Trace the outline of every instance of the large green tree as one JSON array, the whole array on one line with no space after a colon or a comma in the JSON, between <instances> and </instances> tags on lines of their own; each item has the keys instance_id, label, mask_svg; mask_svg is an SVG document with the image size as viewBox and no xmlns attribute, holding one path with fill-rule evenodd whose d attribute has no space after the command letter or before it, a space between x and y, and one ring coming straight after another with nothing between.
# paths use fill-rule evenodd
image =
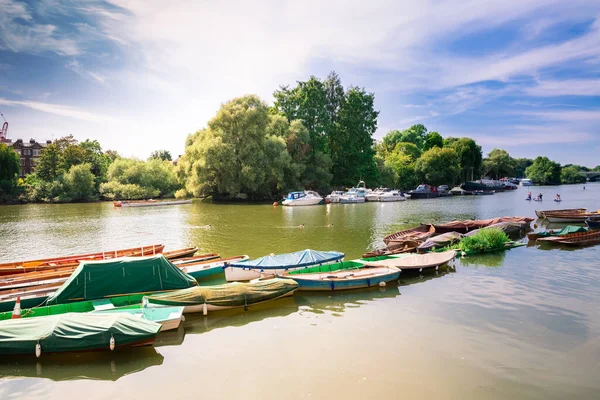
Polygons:
<instances>
[{"instance_id":1,"label":"large green tree","mask_svg":"<svg viewBox=\"0 0 600 400\"><path fill-rule=\"evenodd\" d=\"M483 160L484 171L484 175L497 179L505 177L513 176L515 169L515 164L514 160L507 151L495 148L489 153L487 158Z\"/></svg>"},{"instance_id":2,"label":"large green tree","mask_svg":"<svg viewBox=\"0 0 600 400\"><path fill-rule=\"evenodd\" d=\"M520 178L526 177L525 176L525 172L527 168L528 167L533 164L533 160L526 158L516 158L515 160L514 158L515 167L514 174L515 172L515 177Z\"/></svg>"},{"instance_id":3,"label":"large green tree","mask_svg":"<svg viewBox=\"0 0 600 400\"><path fill-rule=\"evenodd\" d=\"M130 158L118 158L109 166L107 176L108 181L100 185L100 192L103 197L111 199L147 199L157 197L170 197L181 187L177 178L175 168L172 162L155 159L146 161Z\"/></svg>"},{"instance_id":4,"label":"large green tree","mask_svg":"<svg viewBox=\"0 0 600 400\"><path fill-rule=\"evenodd\" d=\"M472 139L464 137L462 138L448 138L449 140L445 141L444 146L454 149L458 155L460 168L460 180L463 182L470 180L479 178L481 172L482 162L482 148Z\"/></svg>"},{"instance_id":5,"label":"large green tree","mask_svg":"<svg viewBox=\"0 0 600 400\"><path fill-rule=\"evenodd\" d=\"M552 161L547 157L538 156L540 157L535 158L531 166L526 169L526 176L535 183L544 185L549 184L559 184L561 180L561 168L560 164Z\"/></svg>"},{"instance_id":6,"label":"large green tree","mask_svg":"<svg viewBox=\"0 0 600 400\"><path fill-rule=\"evenodd\" d=\"M442 148L444 145L443 139L442 137L439 133L435 131L430 131L432 132L427 133L424 140L423 149L425 151L431 149L429 148L437 147Z\"/></svg>"},{"instance_id":7,"label":"large green tree","mask_svg":"<svg viewBox=\"0 0 600 400\"><path fill-rule=\"evenodd\" d=\"M88 163L84 163L72 166L64 177L64 187L65 185L67 195L74 201L82 201L91 200L94 196L96 192L95 188L94 175L91 171L92 165Z\"/></svg>"},{"instance_id":8,"label":"large green tree","mask_svg":"<svg viewBox=\"0 0 600 400\"><path fill-rule=\"evenodd\" d=\"M213 119L209 122L208 127L189 136L186 142L186 149L177 166L179 178L184 182L187 192L198 197L211 195L223 198L256 199L273 198L281 192L287 190L286 182L297 180L297 176L285 177L285 171L293 175L301 169L291 165L292 158L287 150L286 137L294 134L303 135L303 132L287 133L285 124L281 120L273 121L276 116L270 115L266 104L256 96L252 95L234 99L224 104ZM315 160L311 153L308 159ZM312 153L310 147L307 152Z\"/></svg>"},{"instance_id":9,"label":"large green tree","mask_svg":"<svg viewBox=\"0 0 600 400\"><path fill-rule=\"evenodd\" d=\"M157 159L161 160L172 161L172 157L170 152L166 150L155 150L157 151L153 151L149 157L149 159Z\"/></svg>"},{"instance_id":10,"label":"large green tree","mask_svg":"<svg viewBox=\"0 0 600 400\"><path fill-rule=\"evenodd\" d=\"M453 184L460 171L459 161L459 157L455 150L451 148L444 148L434 147L426 152L416 161L415 170L419 178L423 181L432 185Z\"/></svg>"}]
</instances>

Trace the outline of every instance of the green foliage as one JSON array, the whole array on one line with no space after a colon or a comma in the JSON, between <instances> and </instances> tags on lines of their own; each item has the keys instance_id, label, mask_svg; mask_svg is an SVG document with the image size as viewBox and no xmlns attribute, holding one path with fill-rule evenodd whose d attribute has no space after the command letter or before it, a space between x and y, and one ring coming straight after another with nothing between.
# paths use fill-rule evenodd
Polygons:
<instances>
[{"instance_id":1,"label":"green foliage","mask_svg":"<svg viewBox=\"0 0 600 400\"><path fill-rule=\"evenodd\" d=\"M70 201L71 199L67 196L65 188L61 177L55 180L47 181L42 179L35 173L26 176L24 184L25 186L25 192L24 199L31 202L57 202Z\"/></svg>"},{"instance_id":2,"label":"green foliage","mask_svg":"<svg viewBox=\"0 0 600 400\"><path fill-rule=\"evenodd\" d=\"M36 174L41 180L47 182L55 180L59 175L62 155L59 146L55 143L47 145L42 151L36 167Z\"/></svg>"},{"instance_id":3,"label":"green foliage","mask_svg":"<svg viewBox=\"0 0 600 400\"><path fill-rule=\"evenodd\" d=\"M415 164L415 170L419 178L425 182L437 186L443 184L453 184L460 170L458 155L454 149L450 148L443 148L435 147L422 154Z\"/></svg>"},{"instance_id":4,"label":"green foliage","mask_svg":"<svg viewBox=\"0 0 600 400\"><path fill-rule=\"evenodd\" d=\"M394 151L393 153L389 154L385 161L384 167L392 173L392 183L386 185L388 186L405 190L410 190L417 186L419 183L415 170L414 160L410 156L398 151Z\"/></svg>"},{"instance_id":5,"label":"green foliage","mask_svg":"<svg viewBox=\"0 0 600 400\"><path fill-rule=\"evenodd\" d=\"M100 185L100 194L104 197L111 199L145 199L157 197L170 197L181 187L177 179L175 168L171 162L154 159L147 161L125 158L118 158L109 166L107 176L108 182L104 183Z\"/></svg>"},{"instance_id":6,"label":"green foliage","mask_svg":"<svg viewBox=\"0 0 600 400\"><path fill-rule=\"evenodd\" d=\"M15 190L20 169L20 163L18 154L13 149L6 145L0 143L0 194L9 194L14 192Z\"/></svg>"},{"instance_id":7,"label":"green foliage","mask_svg":"<svg viewBox=\"0 0 600 400\"><path fill-rule=\"evenodd\" d=\"M428 150L434 147L437 147L442 148L444 145L443 139L441 135L437 132L433 131L426 134L425 138L423 148L424 151Z\"/></svg>"},{"instance_id":8,"label":"green foliage","mask_svg":"<svg viewBox=\"0 0 600 400\"><path fill-rule=\"evenodd\" d=\"M526 158L516 158L515 160L514 158L515 167L514 174L515 172L515 177L520 178L525 177L525 172L527 168L533 164L533 160Z\"/></svg>"},{"instance_id":9,"label":"green foliage","mask_svg":"<svg viewBox=\"0 0 600 400\"><path fill-rule=\"evenodd\" d=\"M490 252L504 249L506 244L509 240L508 236L502 230L495 228L483 228L473 235L464 237L459 244L459 249L468 254L473 254Z\"/></svg>"},{"instance_id":10,"label":"green foliage","mask_svg":"<svg viewBox=\"0 0 600 400\"><path fill-rule=\"evenodd\" d=\"M183 182L188 193L196 197L213 196L220 198L255 199L273 198L297 185L301 174L313 184L324 177L319 176L323 164L327 165L326 159L313 163L322 153L315 151L303 141L311 134L298 122L289 123L284 118L269 113L267 106L256 96L252 95L234 99L223 105L216 115L208 124L208 128L197 132L188 137L185 153L180 159L177 168L179 179Z\"/></svg>"},{"instance_id":11,"label":"green foliage","mask_svg":"<svg viewBox=\"0 0 600 400\"><path fill-rule=\"evenodd\" d=\"M383 144L387 151L391 151L399 142L408 142L416 145L420 151L427 150L425 147L427 132L427 128L420 123L402 131L394 130L389 132L383 139ZM434 143L439 142L434 134L431 138Z\"/></svg>"},{"instance_id":12,"label":"green foliage","mask_svg":"<svg viewBox=\"0 0 600 400\"><path fill-rule=\"evenodd\" d=\"M561 169L561 173L560 175L561 179L561 183L566 184L571 184L582 183L586 182L586 176L582 175L579 169L575 166L566 166Z\"/></svg>"},{"instance_id":13,"label":"green foliage","mask_svg":"<svg viewBox=\"0 0 600 400\"><path fill-rule=\"evenodd\" d=\"M421 155L421 151L419 149L415 144L408 142L399 142L395 147L391 153L402 153L410 158L411 162L415 162Z\"/></svg>"},{"instance_id":14,"label":"green foliage","mask_svg":"<svg viewBox=\"0 0 600 400\"><path fill-rule=\"evenodd\" d=\"M526 176L535 183L545 185L559 184L561 181L561 165L550 160L546 157L538 156L526 170Z\"/></svg>"},{"instance_id":15,"label":"green foliage","mask_svg":"<svg viewBox=\"0 0 600 400\"><path fill-rule=\"evenodd\" d=\"M480 146L472 139L464 137L462 138L447 138L444 142L444 147L448 147L454 149L458 155L459 159L460 173L460 181L465 182L473 179L472 177L476 179L480 176L482 164L482 151Z\"/></svg>"},{"instance_id":16,"label":"green foliage","mask_svg":"<svg viewBox=\"0 0 600 400\"><path fill-rule=\"evenodd\" d=\"M170 152L166 150L156 150L151 153L151 154L149 158L150 160L152 159L156 159L164 161L172 161L172 157Z\"/></svg>"},{"instance_id":17,"label":"green foliage","mask_svg":"<svg viewBox=\"0 0 600 400\"><path fill-rule=\"evenodd\" d=\"M84 163L82 164L75 165L70 168L68 173L64 177L64 185L67 194L73 201L86 201L94 198L95 190L94 174L91 171L92 165L88 163Z\"/></svg>"},{"instance_id":18,"label":"green foliage","mask_svg":"<svg viewBox=\"0 0 600 400\"><path fill-rule=\"evenodd\" d=\"M504 150L495 148L489 153L487 158L483 160L484 171L484 175L489 176L495 179L499 179L505 177L513 176L515 169L515 163L513 158Z\"/></svg>"}]
</instances>

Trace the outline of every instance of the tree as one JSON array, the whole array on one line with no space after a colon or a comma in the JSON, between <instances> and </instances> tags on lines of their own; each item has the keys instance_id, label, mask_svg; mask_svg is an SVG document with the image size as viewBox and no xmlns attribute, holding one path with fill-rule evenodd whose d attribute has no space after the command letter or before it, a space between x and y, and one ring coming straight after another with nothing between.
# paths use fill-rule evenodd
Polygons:
<instances>
[{"instance_id":1,"label":"tree","mask_svg":"<svg viewBox=\"0 0 600 400\"><path fill-rule=\"evenodd\" d=\"M107 150L103 153L111 160L111 162L120 157L117 151L113 150Z\"/></svg>"},{"instance_id":2,"label":"tree","mask_svg":"<svg viewBox=\"0 0 600 400\"><path fill-rule=\"evenodd\" d=\"M561 165L550 160L546 157L538 156L526 170L526 176L534 182L538 184L546 185L547 184L559 184L561 180Z\"/></svg>"},{"instance_id":3,"label":"tree","mask_svg":"<svg viewBox=\"0 0 600 400\"><path fill-rule=\"evenodd\" d=\"M433 131L426 134L424 141L423 150L425 151L430 149L434 147L437 147L442 148L444 145L443 139L441 135L437 132Z\"/></svg>"},{"instance_id":4,"label":"tree","mask_svg":"<svg viewBox=\"0 0 600 400\"><path fill-rule=\"evenodd\" d=\"M385 160L385 167L389 169L392 173L393 179L392 185L388 185L400 189L407 190L414 189L418 184L418 178L415 172L415 167L413 159L409 156L397 150L396 152L390 153Z\"/></svg>"},{"instance_id":5,"label":"tree","mask_svg":"<svg viewBox=\"0 0 600 400\"><path fill-rule=\"evenodd\" d=\"M516 158L515 160L514 158L515 168L515 177L520 178L526 177L525 176L525 172L527 168L528 167L533 164L533 160L526 158Z\"/></svg>"},{"instance_id":6,"label":"tree","mask_svg":"<svg viewBox=\"0 0 600 400\"><path fill-rule=\"evenodd\" d=\"M156 150L151 153L149 160L153 159L157 159L165 161L172 161L172 157L170 152L166 150Z\"/></svg>"},{"instance_id":7,"label":"tree","mask_svg":"<svg viewBox=\"0 0 600 400\"><path fill-rule=\"evenodd\" d=\"M482 164L482 151L480 146L472 139L464 137L462 138L447 138L444 142L444 147L449 147L454 149L458 155L460 168L460 180L464 182L480 176Z\"/></svg>"},{"instance_id":8,"label":"tree","mask_svg":"<svg viewBox=\"0 0 600 400\"><path fill-rule=\"evenodd\" d=\"M483 160L484 171L484 175L497 179L514 175L514 169L515 165L514 160L505 150L495 148L489 153L487 158Z\"/></svg>"},{"instance_id":9,"label":"tree","mask_svg":"<svg viewBox=\"0 0 600 400\"><path fill-rule=\"evenodd\" d=\"M374 157L375 153L372 136L377 127L377 117L379 112L374 110L374 94L366 92L363 88L351 87L346 94L346 99L339 113L339 126L344 138L343 159L333 166L334 183L340 185L354 185L360 179L370 182L376 182L378 178L377 167Z\"/></svg>"},{"instance_id":10,"label":"tree","mask_svg":"<svg viewBox=\"0 0 600 400\"><path fill-rule=\"evenodd\" d=\"M64 184L68 195L72 200L81 201L90 200L93 196L95 192L95 187L94 176L91 171L92 165L88 163L83 163L71 167L64 178Z\"/></svg>"},{"instance_id":11,"label":"tree","mask_svg":"<svg viewBox=\"0 0 600 400\"><path fill-rule=\"evenodd\" d=\"M451 148L443 148L435 147L422 154L415 164L415 170L420 179L432 185L453 184L460 171L459 161L459 157L455 150Z\"/></svg>"},{"instance_id":12,"label":"tree","mask_svg":"<svg viewBox=\"0 0 600 400\"><path fill-rule=\"evenodd\" d=\"M0 193L12 193L16 185L20 169L20 163L18 154L10 147L4 144L0 143Z\"/></svg>"},{"instance_id":13,"label":"tree","mask_svg":"<svg viewBox=\"0 0 600 400\"><path fill-rule=\"evenodd\" d=\"M399 142L395 147L391 153L401 153L407 156L411 159L411 163L413 163L421 156L421 152L418 147L414 144L409 142Z\"/></svg>"},{"instance_id":14,"label":"tree","mask_svg":"<svg viewBox=\"0 0 600 400\"><path fill-rule=\"evenodd\" d=\"M50 143L41 152L36 171L37 176L43 181L49 182L54 180L58 177L62 160L61 151L57 143Z\"/></svg>"},{"instance_id":15,"label":"tree","mask_svg":"<svg viewBox=\"0 0 600 400\"><path fill-rule=\"evenodd\" d=\"M282 120L270 114L266 104L256 96L251 95L234 99L224 104L213 119L209 122L208 127L189 136L186 142L186 149L177 166L178 176L185 185L187 192L198 197L211 195L223 198L254 199L274 198L275 194L287 189L285 183L298 178L293 172L301 169L291 164L292 158L287 151L284 136L304 135L296 122L293 132L289 132ZM313 154L309 154L309 160L317 160ZM285 179L285 171L293 175ZM313 164L312 168L317 169L318 165Z\"/></svg>"},{"instance_id":16,"label":"tree","mask_svg":"<svg viewBox=\"0 0 600 400\"><path fill-rule=\"evenodd\" d=\"M586 182L586 176L582 175L579 169L575 166L566 166L561 169L560 179L561 177L561 183L565 184L569 184L582 183Z\"/></svg>"},{"instance_id":17,"label":"tree","mask_svg":"<svg viewBox=\"0 0 600 400\"><path fill-rule=\"evenodd\" d=\"M157 197L171 197L181 186L178 181L175 168L172 162L155 159L145 161L129 158L118 158L109 166L107 176L108 182L100 184L100 192L102 196L112 199L145 199Z\"/></svg>"}]
</instances>

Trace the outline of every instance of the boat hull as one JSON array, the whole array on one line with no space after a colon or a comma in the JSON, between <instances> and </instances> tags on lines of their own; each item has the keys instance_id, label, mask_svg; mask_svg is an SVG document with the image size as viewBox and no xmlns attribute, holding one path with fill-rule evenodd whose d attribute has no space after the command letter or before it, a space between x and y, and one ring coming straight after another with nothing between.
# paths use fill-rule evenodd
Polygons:
<instances>
[{"instance_id":1,"label":"boat hull","mask_svg":"<svg viewBox=\"0 0 600 400\"><path fill-rule=\"evenodd\" d=\"M287 206L307 206L318 205L323 201L322 197L321 199L317 198L300 198L302 199L291 200L287 200L287 199L282 202L282 205Z\"/></svg>"},{"instance_id":2,"label":"boat hull","mask_svg":"<svg viewBox=\"0 0 600 400\"><path fill-rule=\"evenodd\" d=\"M377 276L367 277L356 279L329 279L325 278L321 279L311 279L303 278L300 274L296 275L288 275L284 278L294 279L299 285L298 291L333 291L350 290L366 288L378 286L382 283L387 283L398 279L401 271L397 270Z\"/></svg>"}]
</instances>

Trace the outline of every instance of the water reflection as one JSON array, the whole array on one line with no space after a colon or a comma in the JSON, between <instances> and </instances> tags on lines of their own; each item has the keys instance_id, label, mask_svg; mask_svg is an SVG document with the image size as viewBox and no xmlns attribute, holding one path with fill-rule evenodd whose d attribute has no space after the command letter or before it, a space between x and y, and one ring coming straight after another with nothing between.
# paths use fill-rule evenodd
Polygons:
<instances>
[{"instance_id":1,"label":"water reflection","mask_svg":"<svg viewBox=\"0 0 600 400\"><path fill-rule=\"evenodd\" d=\"M95 380L106 380L115 381L122 377L142 371L149 367L161 365L164 357L153 347L122 349L113 353L105 352L99 352L64 354L47 354L38 360L33 357L18 357L14 356L8 357L3 356L0 362L0 377L10 378L19 377L28 377L43 378L55 381L78 380L84 379Z\"/></svg>"},{"instance_id":2,"label":"water reflection","mask_svg":"<svg viewBox=\"0 0 600 400\"><path fill-rule=\"evenodd\" d=\"M460 258L460 264L463 266L473 267L476 268L481 266L488 267L499 267L503 265L508 250L507 251L503 251L485 254L476 255L472 255L465 257Z\"/></svg>"}]
</instances>

